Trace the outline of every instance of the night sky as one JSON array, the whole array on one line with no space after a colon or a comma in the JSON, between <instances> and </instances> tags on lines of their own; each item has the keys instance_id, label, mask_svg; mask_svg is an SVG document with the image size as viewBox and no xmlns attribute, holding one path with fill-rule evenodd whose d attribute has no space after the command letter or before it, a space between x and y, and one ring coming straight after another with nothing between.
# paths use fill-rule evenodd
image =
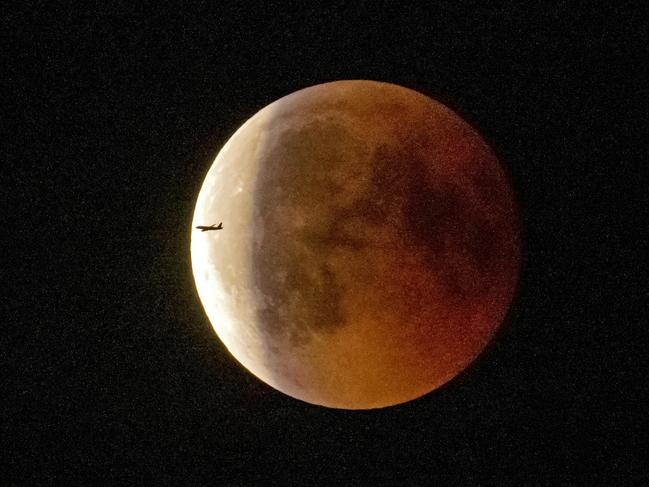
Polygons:
<instances>
[{"instance_id":1,"label":"night sky","mask_svg":"<svg viewBox=\"0 0 649 487\"><path fill-rule=\"evenodd\" d=\"M429 7L401 6L401 2L358 2L343 7L308 7L310 2L239 2L235 7L208 1L200 9L90 5L54 8L40 3L2 8L2 43L7 62L2 71L2 191L4 310L0 340L0 471L3 485L75 484L226 485L422 485L435 480L464 485L578 483L641 484L647 472L642 426L647 410L639 396L647 377L640 365L648 343L635 333L647 320L647 243L638 230L647 227L646 155L635 151L646 130L646 21L635 8L614 2L604 9L587 2L581 12L562 2L544 2L543 7L489 7L486 2L427 2ZM327 409L297 401L268 387L236 363L213 332L194 287L189 250L193 207L204 177L219 149L244 121L272 101L309 85L341 79L374 79L414 88L446 104L478 130L506 166L523 214L525 259L519 291L504 327L490 347L468 371L439 390L410 403L382 410L350 411Z\"/></svg>"}]
</instances>

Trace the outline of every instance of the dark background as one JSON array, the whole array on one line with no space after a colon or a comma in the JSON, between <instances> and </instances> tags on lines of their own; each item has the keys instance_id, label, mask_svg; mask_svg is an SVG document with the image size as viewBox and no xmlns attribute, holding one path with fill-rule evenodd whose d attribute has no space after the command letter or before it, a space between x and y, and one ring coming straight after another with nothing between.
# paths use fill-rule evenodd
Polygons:
<instances>
[{"instance_id":1,"label":"dark background","mask_svg":"<svg viewBox=\"0 0 649 487\"><path fill-rule=\"evenodd\" d=\"M233 7L210 1L195 9L82 3L66 8L37 2L2 8L2 44L6 60L2 75L3 272L8 289L3 298L0 457L3 484L119 484L314 485L423 485L436 479L455 484L553 484L560 481L633 485L647 482L643 427L647 404L639 399L647 377L640 364L648 344L636 333L647 317L646 243L638 231L647 226L647 179L642 176L647 157L636 150L646 134L646 19L636 5L610 2L604 9L591 3L544 2L542 6L487 7L487 2L429 2L425 8L398 2L348 2L346 7L309 7L309 2L241 2ZM234 361L214 334L194 289L189 252L191 216L200 185L218 150L240 124L270 102L303 87L332 80L360 78L394 82L420 91L450 106L482 134L507 167L522 209L526 257L519 292L503 331L473 367L445 387L411 403L381 410L355 412L320 408L289 398L258 381Z\"/></svg>"}]
</instances>

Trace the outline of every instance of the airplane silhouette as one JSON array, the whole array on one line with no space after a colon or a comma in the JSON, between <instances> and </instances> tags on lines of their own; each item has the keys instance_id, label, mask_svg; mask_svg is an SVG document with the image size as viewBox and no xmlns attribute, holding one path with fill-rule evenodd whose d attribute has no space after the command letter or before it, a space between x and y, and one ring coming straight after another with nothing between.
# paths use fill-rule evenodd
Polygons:
<instances>
[{"instance_id":1,"label":"airplane silhouette","mask_svg":"<svg viewBox=\"0 0 649 487\"><path fill-rule=\"evenodd\" d=\"M216 227L216 224L213 224L209 226L197 226L196 228L201 230L201 232L204 232L212 230L219 230L223 229L222 222L217 225Z\"/></svg>"}]
</instances>

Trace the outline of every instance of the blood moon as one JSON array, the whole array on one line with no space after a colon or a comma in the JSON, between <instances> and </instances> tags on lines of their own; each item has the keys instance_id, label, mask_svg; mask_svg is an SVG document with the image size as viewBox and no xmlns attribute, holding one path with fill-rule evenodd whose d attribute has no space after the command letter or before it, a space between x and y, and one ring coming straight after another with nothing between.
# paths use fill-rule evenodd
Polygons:
<instances>
[{"instance_id":1,"label":"blood moon","mask_svg":"<svg viewBox=\"0 0 649 487\"><path fill-rule=\"evenodd\" d=\"M280 391L306 402L337 408L364 409L383 407L411 400L440 387L467 367L490 341L508 310L517 284L520 260L519 222L512 192L500 163L481 137L453 111L420 93L392 84L362 80L322 83L293 93L265 107L242 125L220 151L206 177L197 199L192 227L224 221L223 231L192 234L191 257L197 291L214 329L232 355L253 374Z\"/></svg>"}]
</instances>

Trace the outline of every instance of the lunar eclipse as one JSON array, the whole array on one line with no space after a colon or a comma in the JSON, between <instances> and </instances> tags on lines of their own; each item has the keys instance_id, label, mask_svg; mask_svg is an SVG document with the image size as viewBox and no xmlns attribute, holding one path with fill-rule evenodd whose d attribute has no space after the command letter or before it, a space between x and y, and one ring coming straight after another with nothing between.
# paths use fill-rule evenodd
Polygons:
<instances>
[{"instance_id":1,"label":"lunar eclipse","mask_svg":"<svg viewBox=\"0 0 649 487\"><path fill-rule=\"evenodd\" d=\"M380 408L405 402L435 390L459 374L480 354L502 324L516 290L520 264L520 224L512 190L499 160L477 132L449 108L415 91L389 83L357 80L326 83L297 91L268 105L243 124L220 151L205 178L196 203L192 227L223 221L222 232L192 232L191 254L194 279L201 301L214 329L231 354L254 375L281 392L304 401L333 408L356 409Z\"/></svg>"}]
</instances>

